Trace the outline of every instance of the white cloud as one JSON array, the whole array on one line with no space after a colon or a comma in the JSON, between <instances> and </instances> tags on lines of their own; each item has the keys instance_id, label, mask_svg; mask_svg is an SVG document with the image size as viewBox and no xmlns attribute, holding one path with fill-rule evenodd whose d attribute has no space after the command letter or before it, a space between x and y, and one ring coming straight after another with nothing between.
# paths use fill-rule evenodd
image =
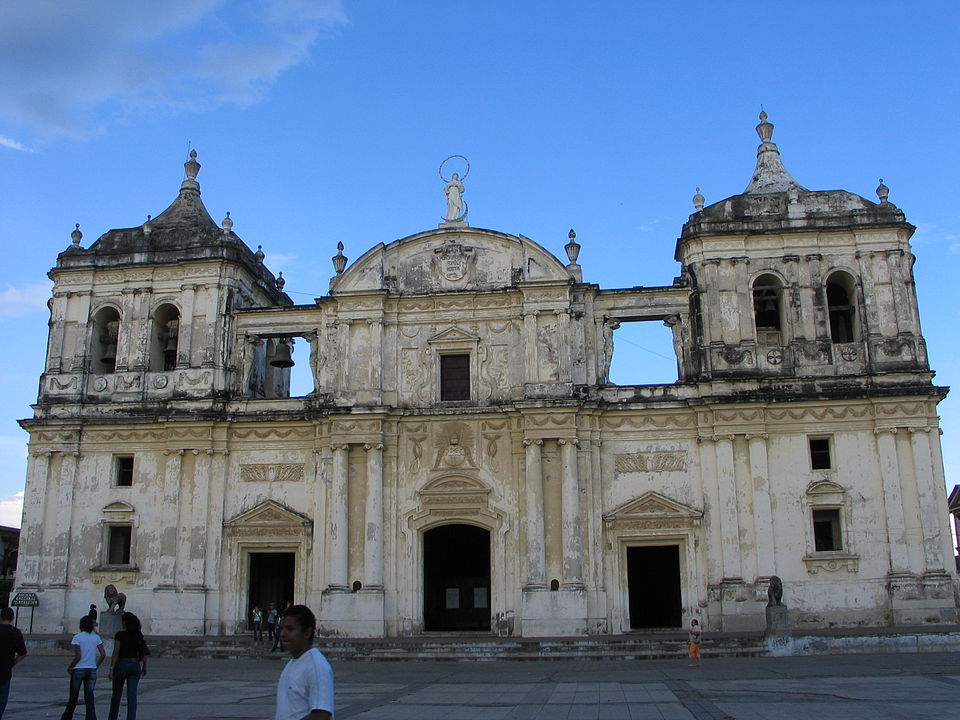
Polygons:
<instances>
[{"instance_id":1,"label":"white cloud","mask_svg":"<svg viewBox=\"0 0 960 720\"><path fill-rule=\"evenodd\" d=\"M35 283L19 288L8 286L6 290L0 292L0 319L15 317L42 310L46 310L46 304L50 296L52 286L48 283Z\"/></svg>"},{"instance_id":2,"label":"white cloud","mask_svg":"<svg viewBox=\"0 0 960 720\"><path fill-rule=\"evenodd\" d=\"M24 490L9 496L0 499L0 525L17 528L21 527L24 494Z\"/></svg>"},{"instance_id":3,"label":"white cloud","mask_svg":"<svg viewBox=\"0 0 960 720\"><path fill-rule=\"evenodd\" d=\"M256 102L282 71L305 60L321 31L346 22L339 0L153 0L138 2L127 0L86 0L82 3L57 0L0 0L0 117L30 133L79 136L96 129L106 118L160 107L199 110L229 103L242 105Z\"/></svg>"},{"instance_id":4,"label":"white cloud","mask_svg":"<svg viewBox=\"0 0 960 720\"><path fill-rule=\"evenodd\" d=\"M6 147L10 149L18 150L26 152L33 152L32 150L16 140L0 135L0 146Z\"/></svg>"}]
</instances>

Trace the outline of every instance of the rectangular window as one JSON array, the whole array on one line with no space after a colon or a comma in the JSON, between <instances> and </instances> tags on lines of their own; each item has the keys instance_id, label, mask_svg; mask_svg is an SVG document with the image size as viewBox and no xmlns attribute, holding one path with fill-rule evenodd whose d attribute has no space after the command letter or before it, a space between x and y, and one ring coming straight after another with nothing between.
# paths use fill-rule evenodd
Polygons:
<instances>
[{"instance_id":1,"label":"rectangular window","mask_svg":"<svg viewBox=\"0 0 960 720\"><path fill-rule=\"evenodd\" d=\"M440 356L440 401L447 401L470 400L470 354L447 354Z\"/></svg>"},{"instance_id":2,"label":"rectangular window","mask_svg":"<svg viewBox=\"0 0 960 720\"><path fill-rule=\"evenodd\" d=\"M108 527L107 545L108 544L107 564L112 565L129 565L131 553L132 525L113 525Z\"/></svg>"},{"instance_id":3,"label":"rectangular window","mask_svg":"<svg viewBox=\"0 0 960 720\"><path fill-rule=\"evenodd\" d=\"M115 458L115 486L126 487L132 486L133 482L134 460L134 456L120 456Z\"/></svg>"},{"instance_id":4,"label":"rectangular window","mask_svg":"<svg viewBox=\"0 0 960 720\"><path fill-rule=\"evenodd\" d=\"M830 444L830 438L809 438L809 444L810 450L811 468L815 470L824 469L831 469L832 467Z\"/></svg>"},{"instance_id":5,"label":"rectangular window","mask_svg":"<svg viewBox=\"0 0 960 720\"><path fill-rule=\"evenodd\" d=\"M813 520L815 551L819 552L832 551L839 551L843 549L841 533L840 514L839 509L814 509L812 512Z\"/></svg>"}]
</instances>

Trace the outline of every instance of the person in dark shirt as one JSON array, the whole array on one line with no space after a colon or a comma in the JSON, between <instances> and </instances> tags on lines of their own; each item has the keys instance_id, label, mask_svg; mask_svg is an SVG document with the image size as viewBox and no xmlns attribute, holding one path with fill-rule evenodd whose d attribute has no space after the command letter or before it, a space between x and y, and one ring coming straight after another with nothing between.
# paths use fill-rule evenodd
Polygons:
<instances>
[{"instance_id":1,"label":"person in dark shirt","mask_svg":"<svg viewBox=\"0 0 960 720\"><path fill-rule=\"evenodd\" d=\"M137 704L137 690L140 678L147 675L147 659L150 653L141 630L141 624L137 616L129 612L124 612L120 618L124 629L117 633L108 677L112 682L112 695L108 720L117 720L124 684L127 684L127 720L136 720Z\"/></svg>"},{"instance_id":2,"label":"person in dark shirt","mask_svg":"<svg viewBox=\"0 0 960 720\"><path fill-rule=\"evenodd\" d=\"M12 625L14 614L13 608L5 607L0 611L0 719L3 715L8 701L12 675L12 668L26 656L27 652L21 631Z\"/></svg>"}]
</instances>

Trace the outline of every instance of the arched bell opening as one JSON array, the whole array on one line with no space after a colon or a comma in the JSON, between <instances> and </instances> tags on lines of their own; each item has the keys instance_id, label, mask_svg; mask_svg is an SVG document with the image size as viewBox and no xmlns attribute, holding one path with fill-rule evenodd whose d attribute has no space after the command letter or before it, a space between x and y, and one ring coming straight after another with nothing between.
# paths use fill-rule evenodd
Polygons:
<instances>
[{"instance_id":1,"label":"arched bell opening","mask_svg":"<svg viewBox=\"0 0 960 720\"><path fill-rule=\"evenodd\" d=\"M155 372L170 371L176 368L178 351L180 316L179 310L171 304L163 304L156 309L153 316L150 351L150 370Z\"/></svg>"},{"instance_id":2,"label":"arched bell opening","mask_svg":"<svg viewBox=\"0 0 960 720\"><path fill-rule=\"evenodd\" d=\"M491 624L490 604L491 600L491 532L484 528L467 524L445 524L426 530L423 534L424 629L428 631L462 631L466 630L489 631Z\"/></svg>"},{"instance_id":3,"label":"arched bell opening","mask_svg":"<svg viewBox=\"0 0 960 720\"><path fill-rule=\"evenodd\" d=\"M845 272L836 272L829 277L826 283L826 293L831 339L833 343L851 343L857 340L855 292L856 285L854 279Z\"/></svg>"},{"instance_id":4,"label":"arched bell opening","mask_svg":"<svg viewBox=\"0 0 960 720\"><path fill-rule=\"evenodd\" d=\"M754 316L757 335L757 342L762 345L783 345L782 284L779 278L771 274L760 275L754 282L752 292Z\"/></svg>"},{"instance_id":5,"label":"arched bell opening","mask_svg":"<svg viewBox=\"0 0 960 720\"><path fill-rule=\"evenodd\" d=\"M93 318L93 328L91 342L91 354L90 369L92 373L99 374L115 373L117 361L120 315L116 307L106 306L97 311Z\"/></svg>"}]
</instances>

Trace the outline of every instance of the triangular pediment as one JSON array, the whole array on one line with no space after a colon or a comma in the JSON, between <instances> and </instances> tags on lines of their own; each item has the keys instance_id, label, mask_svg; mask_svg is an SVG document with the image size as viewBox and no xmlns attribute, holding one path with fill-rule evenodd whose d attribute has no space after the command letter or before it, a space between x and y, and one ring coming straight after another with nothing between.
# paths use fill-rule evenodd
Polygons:
<instances>
[{"instance_id":1,"label":"triangular pediment","mask_svg":"<svg viewBox=\"0 0 960 720\"><path fill-rule=\"evenodd\" d=\"M272 500L266 500L253 508L241 513L233 518L224 522L224 526L252 525L273 527L278 526L295 526L312 525L312 520L306 516Z\"/></svg>"},{"instance_id":2,"label":"triangular pediment","mask_svg":"<svg viewBox=\"0 0 960 720\"><path fill-rule=\"evenodd\" d=\"M428 339L428 343L474 342L479 342L479 337L471 334L457 327L453 326L439 333Z\"/></svg>"},{"instance_id":3,"label":"triangular pediment","mask_svg":"<svg viewBox=\"0 0 960 720\"><path fill-rule=\"evenodd\" d=\"M657 492L649 491L641 496L624 504L604 516L605 520L668 518L703 518L703 511L673 500Z\"/></svg>"},{"instance_id":4,"label":"triangular pediment","mask_svg":"<svg viewBox=\"0 0 960 720\"><path fill-rule=\"evenodd\" d=\"M123 501L115 501L102 508L102 512L108 512L112 513L123 512L134 512L135 510L131 504Z\"/></svg>"}]
</instances>

